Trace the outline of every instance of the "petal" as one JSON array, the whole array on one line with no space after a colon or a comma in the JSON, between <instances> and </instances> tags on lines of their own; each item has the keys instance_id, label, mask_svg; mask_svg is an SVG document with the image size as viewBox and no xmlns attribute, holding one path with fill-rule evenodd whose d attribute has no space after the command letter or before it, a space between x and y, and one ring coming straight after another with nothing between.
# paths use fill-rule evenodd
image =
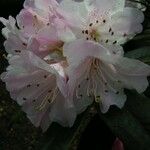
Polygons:
<instances>
[{"instance_id":1,"label":"petal","mask_svg":"<svg viewBox=\"0 0 150 150\"><path fill-rule=\"evenodd\" d=\"M117 41L117 44L123 44L130 39L132 39L137 33L141 33L143 29L142 24L140 23L142 23L144 19L144 15L143 14L140 10L133 8L127 8L129 7L123 9L125 10L121 11L120 11L112 15L110 20L108 20L106 25L107 25L105 30L102 31L101 27L100 30L99 28L101 35L101 39L105 41L109 41L107 42L112 44L113 42Z\"/></svg>"},{"instance_id":2,"label":"petal","mask_svg":"<svg viewBox=\"0 0 150 150\"><path fill-rule=\"evenodd\" d=\"M119 20L123 18L124 19L126 19L126 21L130 20L130 22L137 23L142 23L144 20L144 16L143 12L135 8L127 7L125 8L121 11L116 13L111 16L113 20L114 19L115 21L115 19Z\"/></svg>"},{"instance_id":3,"label":"petal","mask_svg":"<svg viewBox=\"0 0 150 150\"><path fill-rule=\"evenodd\" d=\"M23 9L19 14L18 16L17 14L17 21L18 25L21 29L21 33L22 31L23 33L27 38L34 35L34 34L38 33L39 30L45 26L48 22L47 20L36 13L33 10L29 9Z\"/></svg>"},{"instance_id":4,"label":"petal","mask_svg":"<svg viewBox=\"0 0 150 150\"><path fill-rule=\"evenodd\" d=\"M100 107L102 112L105 113L107 112L111 105L115 105L120 108L121 108L123 107L125 102L127 98L123 91L119 91L118 90L119 94L117 94L114 92L110 90L108 91L110 92L101 94L101 98Z\"/></svg>"},{"instance_id":5,"label":"petal","mask_svg":"<svg viewBox=\"0 0 150 150\"><path fill-rule=\"evenodd\" d=\"M55 6L59 5L58 4L56 0L25 0L24 5L25 8L39 8L37 9L46 10L44 9L48 10L51 5Z\"/></svg>"},{"instance_id":6,"label":"petal","mask_svg":"<svg viewBox=\"0 0 150 150\"><path fill-rule=\"evenodd\" d=\"M6 39L9 37L9 33L11 32L15 33L16 32L17 34L18 30L16 26L16 20L11 16L9 16L8 20L4 19L6 18L0 17L0 22L1 22L5 25L3 26L7 26L6 27L2 29L2 33Z\"/></svg>"},{"instance_id":7,"label":"petal","mask_svg":"<svg viewBox=\"0 0 150 150\"><path fill-rule=\"evenodd\" d=\"M65 18L69 21L69 24L73 25L71 26L81 27L86 18L88 14L88 12L85 6L84 2L76 2L72 0L71 1L69 0L63 0L62 2L61 0L60 7L61 9L65 11L63 12L66 12Z\"/></svg>"},{"instance_id":8,"label":"petal","mask_svg":"<svg viewBox=\"0 0 150 150\"><path fill-rule=\"evenodd\" d=\"M27 51L23 51L21 54L22 58L24 59L27 64L28 61L28 64L32 64L32 66L36 67L49 72L52 73L56 74L54 73L56 73L54 69L48 64L40 58L32 53L33 52Z\"/></svg>"},{"instance_id":9,"label":"petal","mask_svg":"<svg viewBox=\"0 0 150 150\"><path fill-rule=\"evenodd\" d=\"M78 114L83 112L93 101L93 96L92 98L89 92L88 94L89 83L87 82L88 76L88 72L90 63L89 60L86 60L80 64L76 67L75 68L71 66L68 69L68 75L69 79L68 83L69 87L69 92L70 100L74 99L73 100L75 107L76 111Z\"/></svg>"},{"instance_id":10,"label":"petal","mask_svg":"<svg viewBox=\"0 0 150 150\"><path fill-rule=\"evenodd\" d=\"M10 58L9 63L10 63L10 67L8 68L6 73L3 73L1 77L4 82L6 82L6 86L12 98L17 101L21 106L22 104L23 109L27 114L28 117L35 126L41 126L44 132L54 120L55 121L65 126L72 126L76 117L76 114L74 110L74 106L72 106L66 100L64 96L67 96L66 78L65 78L64 74L60 73L60 67L58 67L58 64L54 66L55 65L49 67L51 67L57 71L57 76L60 77L58 87L57 86L56 75L52 73L47 71L42 68L45 63L36 56L30 52L22 52L21 55L16 55ZM51 92L57 87L58 91L52 95L51 96ZM38 68L37 65L41 65ZM61 91L58 89L60 87ZM51 100L50 102L47 100Z\"/></svg>"},{"instance_id":11,"label":"petal","mask_svg":"<svg viewBox=\"0 0 150 150\"><path fill-rule=\"evenodd\" d=\"M111 14L123 9L125 4L125 0L84 0L87 7L87 8L91 10L92 9L99 9L102 14L104 14L109 12Z\"/></svg>"},{"instance_id":12,"label":"petal","mask_svg":"<svg viewBox=\"0 0 150 150\"><path fill-rule=\"evenodd\" d=\"M74 107L71 107L66 105L66 101L61 97L63 96L59 94L57 97L57 99L56 99L54 104L51 109L51 114L50 112L49 116L51 119L51 120L60 124L65 127L69 127L67 126L71 127L72 126L74 122L76 117L76 113L75 112Z\"/></svg>"},{"instance_id":13,"label":"petal","mask_svg":"<svg viewBox=\"0 0 150 150\"><path fill-rule=\"evenodd\" d=\"M94 57L100 59L102 61L106 61L110 63L115 62L117 59L115 55L112 55L112 52L107 49L107 47L103 47L105 46L99 44L95 42L89 41L80 40L76 40L76 41L65 44L63 50L64 48L64 56L66 56L68 60L69 64L71 64L75 65L75 66L79 64L83 61L85 60L83 59L90 57ZM122 50L122 49L120 46L119 48ZM112 48L113 50L113 45Z\"/></svg>"},{"instance_id":14,"label":"petal","mask_svg":"<svg viewBox=\"0 0 150 150\"><path fill-rule=\"evenodd\" d=\"M121 73L132 76L149 76L150 74L150 66L138 60L128 58L124 57L120 57L116 63L115 65L117 70Z\"/></svg>"},{"instance_id":15,"label":"petal","mask_svg":"<svg viewBox=\"0 0 150 150\"><path fill-rule=\"evenodd\" d=\"M17 54L21 53L21 51L26 49L27 48L27 44L22 41L16 34L11 33L10 32L7 40L6 40L4 44L5 48L5 49L7 52L8 53L13 54Z\"/></svg>"},{"instance_id":16,"label":"petal","mask_svg":"<svg viewBox=\"0 0 150 150\"><path fill-rule=\"evenodd\" d=\"M30 52L31 51L35 54L41 58L43 58L49 54L49 52L47 51L41 51L40 47L41 49L40 45L41 47L41 45L37 39L36 38L32 38L28 41L28 45L27 48Z\"/></svg>"},{"instance_id":17,"label":"petal","mask_svg":"<svg viewBox=\"0 0 150 150\"><path fill-rule=\"evenodd\" d=\"M120 59L116 65L115 66L116 69L119 76L118 77L120 81L122 81L125 87L131 89L135 89L140 93L144 92L148 86L148 82L147 77L148 76L150 75L150 66L147 65L143 63L138 60L131 59L127 58L120 58Z\"/></svg>"},{"instance_id":18,"label":"petal","mask_svg":"<svg viewBox=\"0 0 150 150\"><path fill-rule=\"evenodd\" d=\"M74 34L71 30L67 25L67 21L65 24L64 20L56 18L55 21L55 26L57 29L58 38L62 41L65 42L69 42L75 40L76 38Z\"/></svg>"}]
</instances>

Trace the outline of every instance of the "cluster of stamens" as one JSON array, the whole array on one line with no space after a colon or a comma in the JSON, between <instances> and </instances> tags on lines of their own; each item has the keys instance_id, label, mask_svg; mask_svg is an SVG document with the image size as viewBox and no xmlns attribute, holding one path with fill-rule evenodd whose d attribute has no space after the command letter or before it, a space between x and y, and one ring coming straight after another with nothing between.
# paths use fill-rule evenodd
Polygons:
<instances>
[{"instance_id":1,"label":"cluster of stamens","mask_svg":"<svg viewBox=\"0 0 150 150\"><path fill-rule=\"evenodd\" d=\"M98 42L100 37L100 34L98 33L96 28L99 23L98 19L97 21L96 19L95 23L90 23L86 29L84 30L82 30L82 34L84 34L86 38L86 40L92 40Z\"/></svg>"},{"instance_id":2,"label":"cluster of stamens","mask_svg":"<svg viewBox=\"0 0 150 150\"><path fill-rule=\"evenodd\" d=\"M82 83L78 84L78 86L76 90L76 96L78 99L82 99L83 97L88 96L90 98L94 97L95 102L98 102L98 104L101 100L100 92L98 95L97 90L98 84L101 84L102 87L101 87L103 91L103 93L108 94L109 94L110 91L112 91L116 94L118 95L121 92L114 90L115 89L111 87L113 86L109 84L102 71L100 66L101 62L101 61L97 59L93 59L90 66L89 65L90 69L89 71L88 69L88 77L85 78L84 81L86 84L86 90L85 95L81 92L84 90L80 88L82 88ZM120 81L115 81L118 83L120 83Z\"/></svg>"}]
</instances>

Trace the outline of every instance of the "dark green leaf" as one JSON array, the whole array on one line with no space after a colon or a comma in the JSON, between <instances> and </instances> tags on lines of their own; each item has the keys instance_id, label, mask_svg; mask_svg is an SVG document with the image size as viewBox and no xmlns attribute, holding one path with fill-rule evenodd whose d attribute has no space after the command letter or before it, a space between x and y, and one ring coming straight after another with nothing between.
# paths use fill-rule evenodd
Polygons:
<instances>
[{"instance_id":1,"label":"dark green leaf","mask_svg":"<svg viewBox=\"0 0 150 150\"><path fill-rule=\"evenodd\" d=\"M144 128L148 130L149 134L150 134L150 129L149 131L150 127L150 99L143 95L141 95L136 92L132 91L128 91L127 93L128 99L126 103L126 106L125 107L140 121Z\"/></svg>"},{"instance_id":2,"label":"dark green leaf","mask_svg":"<svg viewBox=\"0 0 150 150\"><path fill-rule=\"evenodd\" d=\"M100 113L100 116L105 122L116 136L117 136L124 142L125 148L127 150L149 150L150 146L150 139L149 135L145 129L144 129L142 125L128 110L124 109L121 110L117 109L111 109L108 113L104 115L105 114Z\"/></svg>"},{"instance_id":3,"label":"dark green leaf","mask_svg":"<svg viewBox=\"0 0 150 150\"><path fill-rule=\"evenodd\" d=\"M80 141L81 136L83 132L93 116L94 116L96 112L91 109L93 108L89 108L88 110L81 115L79 116L74 125L72 128L65 128L55 123L54 122L48 131L47 131L44 143L46 143L42 150L76 150L77 147Z\"/></svg>"},{"instance_id":4,"label":"dark green leaf","mask_svg":"<svg viewBox=\"0 0 150 150\"><path fill-rule=\"evenodd\" d=\"M150 46L147 46L143 47L130 51L125 54L125 56L131 58L138 59L148 64L150 64Z\"/></svg>"}]
</instances>

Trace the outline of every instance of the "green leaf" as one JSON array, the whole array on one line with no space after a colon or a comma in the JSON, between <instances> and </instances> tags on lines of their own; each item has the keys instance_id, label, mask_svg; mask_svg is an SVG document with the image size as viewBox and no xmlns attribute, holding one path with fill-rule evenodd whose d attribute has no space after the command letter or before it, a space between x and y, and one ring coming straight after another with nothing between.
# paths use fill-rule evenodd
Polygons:
<instances>
[{"instance_id":1,"label":"green leaf","mask_svg":"<svg viewBox=\"0 0 150 150\"><path fill-rule=\"evenodd\" d=\"M134 91L128 91L127 93L128 99L126 103L126 106L125 106L140 122L143 126L149 133L150 135L150 129L149 131L150 127L150 99L147 97L143 95L141 95Z\"/></svg>"},{"instance_id":2,"label":"green leaf","mask_svg":"<svg viewBox=\"0 0 150 150\"><path fill-rule=\"evenodd\" d=\"M150 64L150 46L147 46L143 47L130 51L125 54L125 56L131 58L138 59L148 64Z\"/></svg>"},{"instance_id":3,"label":"green leaf","mask_svg":"<svg viewBox=\"0 0 150 150\"><path fill-rule=\"evenodd\" d=\"M90 106L83 114L78 117L73 127L71 128L65 128L55 123L52 124L50 128L47 132L45 137L44 146L41 150L72 150L76 150L80 141L81 136L85 129L88 124L96 113Z\"/></svg>"},{"instance_id":4,"label":"green leaf","mask_svg":"<svg viewBox=\"0 0 150 150\"><path fill-rule=\"evenodd\" d=\"M99 112L100 116L105 122L116 136L117 136L124 142L126 150L149 150L150 148L150 99L143 95L141 95L134 91L127 91L126 93L128 97L127 101L123 109L121 110L115 107L111 107L110 111L106 114L101 114L103 113Z\"/></svg>"},{"instance_id":5,"label":"green leaf","mask_svg":"<svg viewBox=\"0 0 150 150\"><path fill-rule=\"evenodd\" d=\"M126 150L149 150L150 144L150 139L149 135L140 123L128 110L124 109L121 110L117 109L111 109L108 113L104 115L105 114L100 113L100 116L105 122L115 135L120 138L123 142Z\"/></svg>"}]
</instances>

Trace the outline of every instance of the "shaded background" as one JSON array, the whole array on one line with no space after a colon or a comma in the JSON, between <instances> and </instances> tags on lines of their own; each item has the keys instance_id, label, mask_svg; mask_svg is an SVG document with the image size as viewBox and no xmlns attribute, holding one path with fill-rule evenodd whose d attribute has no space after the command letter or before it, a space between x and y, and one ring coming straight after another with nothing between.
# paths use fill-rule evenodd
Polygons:
<instances>
[{"instance_id":1,"label":"shaded background","mask_svg":"<svg viewBox=\"0 0 150 150\"><path fill-rule=\"evenodd\" d=\"M46 142L48 142L48 138L51 131L50 129L45 133L43 134L40 129L35 128L29 121L26 117L26 116L21 110L19 106L12 100L11 99L8 92L7 92L5 88L5 84L0 81L0 150L44 150L43 148ZM113 142L115 138L112 134L110 130L108 128L99 117L100 116L96 115L88 126L85 132L83 133L81 141L78 150L88 149L99 150L101 146L101 150L110 150ZM23 4L23 0L0 0L0 16L6 18L10 15L15 17L19 12L22 8ZM5 52L4 51L3 45L4 39L0 33L0 74L5 70L7 66L7 62L4 57ZM0 30L1 30L3 26L0 22Z\"/></svg>"}]
</instances>

